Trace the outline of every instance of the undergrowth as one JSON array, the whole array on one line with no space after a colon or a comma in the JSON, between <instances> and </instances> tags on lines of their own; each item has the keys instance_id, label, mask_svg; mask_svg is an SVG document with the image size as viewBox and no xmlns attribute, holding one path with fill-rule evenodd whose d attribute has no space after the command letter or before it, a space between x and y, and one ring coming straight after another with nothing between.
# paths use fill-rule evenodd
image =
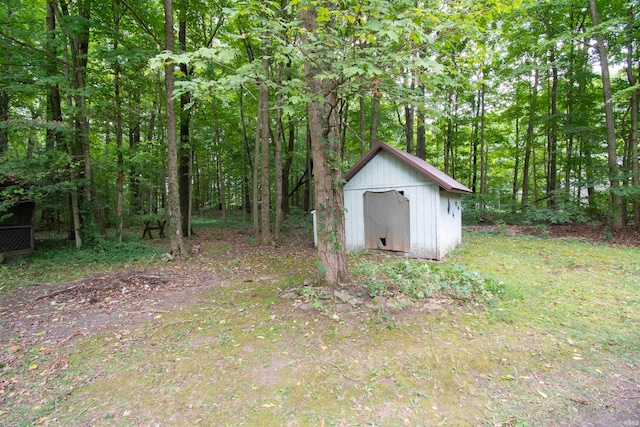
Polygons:
<instances>
[{"instance_id":1,"label":"undergrowth","mask_svg":"<svg viewBox=\"0 0 640 427\"><path fill-rule=\"evenodd\" d=\"M521 295L517 289L491 276L481 274L475 271L471 271L460 265L444 264L434 264L422 261L405 258L391 258L380 263L365 260L356 262L352 269L354 276L359 276L363 279L370 297L395 295L400 294L414 300L420 300L435 296L444 296L460 300L473 300L487 302L495 298L501 298L522 299Z\"/></svg>"}]
</instances>

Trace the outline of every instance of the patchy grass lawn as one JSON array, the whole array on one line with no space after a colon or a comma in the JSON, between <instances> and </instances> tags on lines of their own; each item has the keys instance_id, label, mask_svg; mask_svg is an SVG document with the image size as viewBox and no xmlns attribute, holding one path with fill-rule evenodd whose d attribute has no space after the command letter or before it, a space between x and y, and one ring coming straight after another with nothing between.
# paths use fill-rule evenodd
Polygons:
<instances>
[{"instance_id":1,"label":"patchy grass lawn","mask_svg":"<svg viewBox=\"0 0 640 427\"><path fill-rule=\"evenodd\" d=\"M640 249L600 246L574 241L466 233L464 246L449 257L444 266L458 265L505 283L505 294L486 303L452 299L429 311L411 307L392 309L358 306L337 312L330 301L318 302L316 308L302 310L299 301L280 297L290 289L299 288L314 269L313 250L307 247L259 249L248 237L216 232L212 239L197 242L201 256L165 265L163 273L197 272L202 288L189 303L154 311L144 323L126 324L78 339L32 345L20 344L19 336L6 339L0 351L0 425L118 425L221 425L478 425L640 425ZM361 263L385 263L386 257L353 256L352 261L365 300L369 292L367 270Z\"/></svg>"}]
</instances>

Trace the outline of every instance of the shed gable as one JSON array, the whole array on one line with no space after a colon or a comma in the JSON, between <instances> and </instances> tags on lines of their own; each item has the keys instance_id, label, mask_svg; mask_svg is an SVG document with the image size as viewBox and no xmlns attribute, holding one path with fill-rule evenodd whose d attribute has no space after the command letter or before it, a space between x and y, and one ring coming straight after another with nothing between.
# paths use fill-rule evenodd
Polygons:
<instances>
[{"instance_id":1,"label":"shed gable","mask_svg":"<svg viewBox=\"0 0 640 427\"><path fill-rule=\"evenodd\" d=\"M428 182L421 174L409 167L398 159L386 152L380 152L358 171L345 185L344 190L363 189L370 189L419 185L423 185Z\"/></svg>"}]
</instances>

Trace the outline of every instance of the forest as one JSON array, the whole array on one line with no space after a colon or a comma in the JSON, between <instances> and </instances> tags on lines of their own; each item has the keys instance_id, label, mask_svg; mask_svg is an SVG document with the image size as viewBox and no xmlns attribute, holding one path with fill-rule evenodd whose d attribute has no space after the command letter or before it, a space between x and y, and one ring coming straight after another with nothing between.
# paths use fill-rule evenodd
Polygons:
<instances>
[{"instance_id":1,"label":"forest","mask_svg":"<svg viewBox=\"0 0 640 427\"><path fill-rule=\"evenodd\" d=\"M320 227L319 257L330 283L344 276L342 189L344 173L377 141L384 141L422 158L475 191L465 198L464 221L469 224L499 221L537 223L604 222L614 230L640 225L640 193L638 163L638 95L640 22L638 1L580 2L573 0L526 1L292 0L271 1L133 0L4 0L0 6L0 180L18 184L5 186L0 201L0 219L20 196L36 200L38 227L67 229L78 248L101 239L122 239L124 229L145 219L167 218L172 253L184 253L183 239L192 233L191 219L197 215L245 212L262 245L277 244L286 216L317 209Z\"/></svg>"}]
</instances>

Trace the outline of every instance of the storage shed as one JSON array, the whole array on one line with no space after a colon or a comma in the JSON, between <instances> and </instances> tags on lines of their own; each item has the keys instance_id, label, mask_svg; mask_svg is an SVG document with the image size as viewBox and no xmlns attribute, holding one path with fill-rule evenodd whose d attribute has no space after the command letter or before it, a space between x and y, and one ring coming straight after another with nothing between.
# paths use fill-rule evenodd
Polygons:
<instances>
[{"instance_id":1,"label":"storage shed","mask_svg":"<svg viewBox=\"0 0 640 427\"><path fill-rule=\"evenodd\" d=\"M346 250L352 251L372 249L400 252L413 257L439 260L462 242L462 215L461 194L473 193L470 189L421 159L380 141L348 171L345 177L346 182L344 189Z\"/></svg>"},{"instance_id":2,"label":"storage shed","mask_svg":"<svg viewBox=\"0 0 640 427\"><path fill-rule=\"evenodd\" d=\"M12 255L16 255L28 253L34 251L34 239L33 224L35 209L35 201L20 192L10 195L10 198L5 198L2 193L12 189L28 189L29 183L20 182L7 177L0 177L0 204L6 205L4 211L0 212L0 259L5 256Z\"/></svg>"}]
</instances>

